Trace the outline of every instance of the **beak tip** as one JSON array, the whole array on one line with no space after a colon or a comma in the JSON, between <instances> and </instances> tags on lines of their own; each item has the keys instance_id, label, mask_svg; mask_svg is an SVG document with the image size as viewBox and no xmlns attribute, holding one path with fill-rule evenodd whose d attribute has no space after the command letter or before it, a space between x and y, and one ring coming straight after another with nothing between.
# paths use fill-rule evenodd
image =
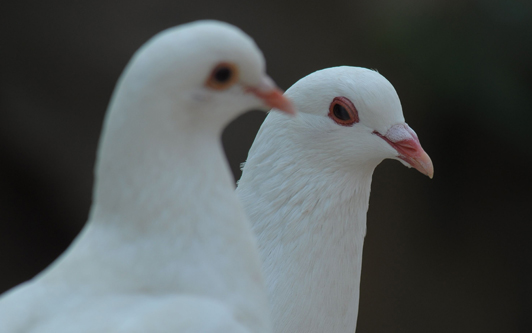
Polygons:
<instances>
[{"instance_id":1,"label":"beak tip","mask_svg":"<svg viewBox=\"0 0 532 333\"><path fill-rule=\"evenodd\" d=\"M399 158L404 161L403 163L408 166L415 169L421 173L427 176L432 180L434 173L434 169L433 164L430 158L427 153L422 150L420 147L421 153L415 154L418 156L409 156L405 154L400 156Z\"/></svg>"},{"instance_id":2,"label":"beak tip","mask_svg":"<svg viewBox=\"0 0 532 333\"><path fill-rule=\"evenodd\" d=\"M405 123L393 125L391 128L390 127L384 136L377 131L372 132L380 137L395 149L397 153L397 158L401 159L403 164L416 169L416 170L432 179L434 174L434 169L433 164L428 154L423 149L415 132Z\"/></svg>"},{"instance_id":3,"label":"beak tip","mask_svg":"<svg viewBox=\"0 0 532 333\"><path fill-rule=\"evenodd\" d=\"M428 154L424 153L424 155L419 162L421 166L420 170L423 174L427 175L430 179L433 179L434 173L434 168L431 160Z\"/></svg>"},{"instance_id":4,"label":"beak tip","mask_svg":"<svg viewBox=\"0 0 532 333\"><path fill-rule=\"evenodd\" d=\"M292 116L295 116L297 113L292 102L285 95L284 97L283 91L276 87L266 90L261 90L256 88L252 88L248 89L250 91L256 96L261 99L263 104L268 107L283 112Z\"/></svg>"},{"instance_id":5,"label":"beak tip","mask_svg":"<svg viewBox=\"0 0 532 333\"><path fill-rule=\"evenodd\" d=\"M253 86L247 86L246 88L247 92L253 93L255 96L261 100L263 105L271 109L275 109L281 112L283 112L292 116L295 116L297 113L291 100L285 96L283 90L277 87L274 82L268 75L263 77L262 82L257 85Z\"/></svg>"}]
</instances>

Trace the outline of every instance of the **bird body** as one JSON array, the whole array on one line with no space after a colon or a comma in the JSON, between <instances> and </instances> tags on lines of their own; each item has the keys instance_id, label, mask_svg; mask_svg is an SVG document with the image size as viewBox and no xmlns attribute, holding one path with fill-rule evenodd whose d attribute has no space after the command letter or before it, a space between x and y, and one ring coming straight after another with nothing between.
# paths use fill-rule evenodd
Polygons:
<instances>
[{"instance_id":1,"label":"bird body","mask_svg":"<svg viewBox=\"0 0 532 333\"><path fill-rule=\"evenodd\" d=\"M395 158L432 176L432 164L424 151L416 145L417 137L405 123L399 99L392 85L381 75L368 69L344 66L326 69L313 73L297 82L285 93L293 102L299 114L293 119L271 112L264 122L249 152L237 190L257 236L272 309L272 320L275 332L336 333L354 332L356 328L362 260L363 241L366 233L366 214L368 209L372 175L376 166L385 158ZM402 156L397 150L408 145L413 148Z\"/></svg>"},{"instance_id":2,"label":"bird body","mask_svg":"<svg viewBox=\"0 0 532 333\"><path fill-rule=\"evenodd\" d=\"M9 291L0 298L0 333L127 332L270 332L269 312L255 241L242 207L235 193L232 178L220 142L221 131L233 117L251 108L280 105L288 111L289 105L266 75L262 55L252 40L237 28L221 22L200 21L164 31L145 44L134 56L118 82L106 115L97 156L93 202L87 224L66 252L44 271L31 280Z\"/></svg>"}]
</instances>

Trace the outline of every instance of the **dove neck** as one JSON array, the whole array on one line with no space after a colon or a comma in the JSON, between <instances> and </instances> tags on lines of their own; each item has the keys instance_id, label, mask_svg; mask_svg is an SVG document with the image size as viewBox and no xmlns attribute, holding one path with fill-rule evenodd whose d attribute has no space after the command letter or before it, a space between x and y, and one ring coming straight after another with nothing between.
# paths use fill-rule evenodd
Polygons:
<instances>
[{"instance_id":1,"label":"dove neck","mask_svg":"<svg viewBox=\"0 0 532 333\"><path fill-rule=\"evenodd\" d=\"M254 231L260 234L270 230L280 236L277 240L288 243L302 243L301 252L309 256L318 255L322 246L341 250L335 253L353 258L353 254L361 258L361 251L366 229L366 216L368 208L372 177L374 165L354 167L349 171L324 168L314 169L312 161L300 160L295 159L286 164L275 163L280 160L273 155L270 161L262 161L259 167L249 165L249 169L253 171L248 174L245 168L237 190L253 225ZM318 237L320 242L309 242L308 237ZM254 163L251 159L248 163Z\"/></svg>"},{"instance_id":2,"label":"dove neck","mask_svg":"<svg viewBox=\"0 0 532 333\"><path fill-rule=\"evenodd\" d=\"M269 293L274 331L285 332L290 327L298 327L303 332L355 332L358 311L363 245L366 229L366 218L373 170L369 168L342 175L320 170L305 169L302 164L296 163L291 166L285 165L285 169L293 167L292 178L275 178L275 171L266 174L263 180L252 183L248 181L245 169L237 191L252 224L252 228L258 240L264 275ZM260 172L266 172L264 167Z\"/></svg>"},{"instance_id":3,"label":"dove neck","mask_svg":"<svg viewBox=\"0 0 532 333\"><path fill-rule=\"evenodd\" d=\"M167 120L162 122L146 117L120 117L120 113L111 113L106 120L98 152L95 174L96 179L89 221L60 263L66 270L75 271L72 280L89 285L97 292L110 289L114 292L130 293L139 291L162 295L183 294L208 297L226 303L247 328L257 327L257 332L268 332L268 309L256 246L248 221L234 191L234 182L224 155L218 133ZM76 264L87 260L94 262L89 271Z\"/></svg>"},{"instance_id":4,"label":"dove neck","mask_svg":"<svg viewBox=\"0 0 532 333\"><path fill-rule=\"evenodd\" d=\"M95 174L95 186L93 194L93 207L106 212L104 216L129 216L128 219L120 219L114 222L106 220L97 220L103 223L123 223L135 228L135 224L148 224L150 230L158 230L152 225L165 216L169 221L181 214L179 210L191 206L201 206L205 195L215 195L216 190L208 190L215 187L219 191L228 191L234 186L231 175L223 155L220 141L216 134L196 128L186 128L188 124L179 123L179 119L158 119L164 117L140 117L136 120L132 116L119 119L111 113L105 124L98 152Z\"/></svg>"},{"instance_id":5,"label":"dove neck","mask_svg":"<svg viewBox=\"0 0 532 333\"><path fill-rule=\"evenodd\" d=\"M264 273L269 293L275 331L283 332L294 326L304 332L355 332L359 298L363 243L366 232L366 216L368 208L372 176L377 160L364 164L353 164L347 169L338 168L333 164L326 164L327 160L319 160L319 152L302 154L290 147L290 139L279 134L280 142L267 139L259 133L246 163L237 191L252 224L252 229L257 235Z\"/></svg>"}]
</instances>

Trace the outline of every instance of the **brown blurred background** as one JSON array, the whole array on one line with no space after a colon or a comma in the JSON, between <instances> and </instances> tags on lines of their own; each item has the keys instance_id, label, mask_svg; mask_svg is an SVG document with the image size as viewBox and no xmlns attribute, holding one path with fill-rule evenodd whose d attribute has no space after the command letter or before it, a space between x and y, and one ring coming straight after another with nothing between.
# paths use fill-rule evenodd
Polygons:
<instances>
[{"instance_id":1,"label":"brown blurred background","mask_svg":"<svg viewBox=\"0 0 532 333\"><path fill-rule=\"evenodd\" d=\"M367 0L285 1L254 2L239 0L184 1L154 0L118 1L20 0L2 4L0 11L1 34L0 63L0 292L28 279L52 262L69 244L85 222L90 204L94 159L103 115L115 82L133 52L152 35L165 28L198 19L213 18L236 24L253 37L266 56L269 73L283 89L315 70L338 65L353 65L376 69L393 83L401 98L407 121L416 131L435 165L435 177L432 181L394 161L386 161L375 171L364 254L358 332L532 332L532 208L530 164L532 157L532 1ZM254 111L234 121L224 133L224 143L236 178L264 114Z\"/></svg>"}]
</instances>

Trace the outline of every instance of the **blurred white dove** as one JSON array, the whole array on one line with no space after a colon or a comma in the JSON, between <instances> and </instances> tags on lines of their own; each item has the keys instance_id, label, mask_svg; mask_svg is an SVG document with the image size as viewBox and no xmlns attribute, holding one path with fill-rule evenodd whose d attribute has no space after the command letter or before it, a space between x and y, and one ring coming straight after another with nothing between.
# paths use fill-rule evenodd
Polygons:
<instances>
[{"instance_id":1,"label":"blurred white dove","mask_svg":"<svg viewBox=\"0 0 532 333\"><path fill-rule=\"evenodd\" d=\"M293 113L291 105L266 74L263 56L251 38L237 28L225 23L213 21L198 21L167 30L158 34L137 51L119 79L105 119L97 157L93 202L87 224L68 250L48 268L33 279L10 290L0 298L0 333L192 332L271 332L269 309L254 238L248 221L234 191L234 184L220 142L221 131L230 120L248 109L272 107Z\"/></svg>"},{"instance_id":2,"label":"blurred white dove","mask_svg":"<svg viewBox=\"0 0 532 333\"><path fill-rule=\"evenodd\" d=\"M272 321L276 333L343 333L355 331L357 318L363 242L366 231L366 219L373 171L382 160L388 158L397 159L407 166L413 167L432 178L433 168L431 160L421 147L417 135L405 122L399 98L393 86L380 74L371 70L355 67L337 67L317 71L296 82L285 94L294 104L299 116L290 118L277 113L269 113L250 150L237 190L257 236L272 310Z\"/></svg>"}]
</instances>

